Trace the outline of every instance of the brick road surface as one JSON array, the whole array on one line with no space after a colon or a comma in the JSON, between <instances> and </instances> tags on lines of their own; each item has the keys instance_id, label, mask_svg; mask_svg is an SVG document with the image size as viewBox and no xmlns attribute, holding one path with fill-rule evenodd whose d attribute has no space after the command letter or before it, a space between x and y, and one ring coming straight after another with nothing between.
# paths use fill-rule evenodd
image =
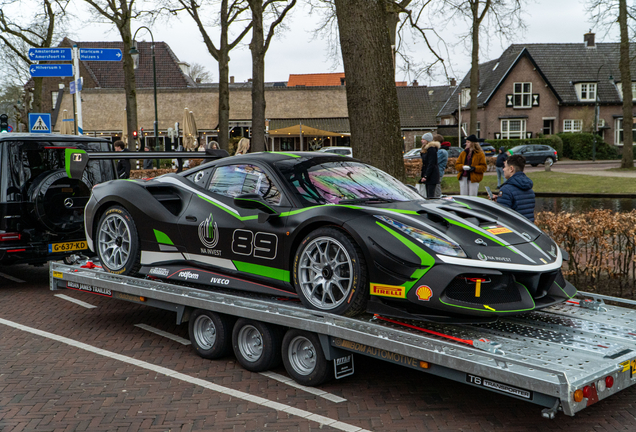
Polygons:
<instances>
[{"instance_id":1,"label":"brick road surface","mask_svg":"<svg viewBox=\"0 0 636 432\"><path fill-rule=\"evenodd\" d=\"M126 356L231 389L244 392L342 422L347 427L383 431L636 431L636 390L632 387L571 417L559 414L555 420L541 419L539 406L365 357L357 356L354 376L320 386L322 390L347 399L341 403L335 403L263 376L242 370L232 357L214 361L200 359L190 347L138 328L134 324L145 324L187 339L187 324L176 326L174 313L70 290L51 292L48 288L48 269L25 266L1 267L0 272L26 281L20 284L0 276L0 318ZM331 431L335 428L209 389L180 379L27 332L0 323L0 428L2 432L19 431ZM53 296L58 292L97 306L92 310ZM280 367L273 371L285 375L284 369Z\"/></svg>"}]
</instances>

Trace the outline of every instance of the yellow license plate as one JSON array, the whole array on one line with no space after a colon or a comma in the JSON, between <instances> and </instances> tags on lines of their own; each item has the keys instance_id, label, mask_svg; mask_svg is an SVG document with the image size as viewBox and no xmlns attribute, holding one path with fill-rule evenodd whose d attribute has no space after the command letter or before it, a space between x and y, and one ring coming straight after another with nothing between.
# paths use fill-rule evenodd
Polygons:
<instances>
[{"instance_id":1,"label":"yellow license plate","mask_svg":"<svg viewBox=\"0 0 636 432\"><path fill-rule=\"evenodd\" d=\"M87 249L87 241L77 241L75 242L68 242L49 244L49 252L54 253L66 252L70 251L83 250Z\"/></svg>"}]
</instances>

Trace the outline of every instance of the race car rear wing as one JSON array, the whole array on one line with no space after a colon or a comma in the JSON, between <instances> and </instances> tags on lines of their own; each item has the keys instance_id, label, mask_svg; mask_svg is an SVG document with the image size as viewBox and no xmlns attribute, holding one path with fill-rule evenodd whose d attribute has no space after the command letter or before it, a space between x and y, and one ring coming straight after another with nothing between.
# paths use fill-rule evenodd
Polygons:
<instances>
[{"instance_id":1,"label":"race car rear wing","mask_svg":"<svg viewBox=\"0 0 636 432\"><path fill-rule=\"evenodd\" d=\"M109 160L132 159L203 159L210 161L229 156L227 150L215 150L207 149L205 153L197 152L155 152L151 151L137 152L87 152L81 149L65 148L65 161L67 176L72 179L81 179L89 160Z\"/></svg>"}]
</instances>

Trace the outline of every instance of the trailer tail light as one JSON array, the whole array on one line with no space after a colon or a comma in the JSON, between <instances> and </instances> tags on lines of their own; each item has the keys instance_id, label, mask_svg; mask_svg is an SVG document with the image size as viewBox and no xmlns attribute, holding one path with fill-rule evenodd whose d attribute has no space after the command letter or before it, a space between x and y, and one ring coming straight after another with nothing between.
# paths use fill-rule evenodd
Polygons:
<instances>
[{"instance_id":1,"label":"trailer tail light","mask_svg":"<svg viewBox=\"0 0 636 432\"><path fill-rule=\"evenodd\" d=\"M573 393L573 398L575 402L581 402L583 399L584 393L583 395L583 390L579 389Z\"/></svg>"},{"instance_id":2,"label":"trailer tail light","mask_svg":"<svg viewBox=\"0 0 636 432\"><path fill-rule=\"evenodd\" d=\"M605 382L606 386L608 389L613 387L614 383L614 379L612 376L608 376L605 378Z\"/></svg>"},{"instance_id":3,"label":"trailer tail light","mask_svg":"<svg viewBox=\"0 0 636 432\"><path fill-rule=\"evenodd\" d=\"M583 396L586 398L590 398L590 397L592 394L592 390L590 386L585 386L583 389Z\"/></svg>"},{"instance_id":4,"label":"trailer tail light","mask_svg":"<svg viewBox=\"0 0 636 432\"><path fill-rule=\"evenodd\" d=\"M598 380L596 384L596 387L599 392L601 392L605 391L607 387L604 379L600 379L602 380Z\"/></svg>"},{"instance_id":5,"label":"trailer tail light","mask_svg":"<svg viewBox=\"0 0 636 432\"><path fill-rule=\"evenodd\" d=\"M424 361L420 361L419 363L420 367L424 369L428 369L430 368L430 364L429 363Z\"/></svg>"},{"instance_id":6,"label":"trailer tail light","mask_svg":"<svg viewBox=\"0 0 636 432\"><path fill-rule=\"evenodd\" d=\"M21 240L21 234L19 233L0 233L0 241L10 241Z\"/></svg>"}]
</instances>

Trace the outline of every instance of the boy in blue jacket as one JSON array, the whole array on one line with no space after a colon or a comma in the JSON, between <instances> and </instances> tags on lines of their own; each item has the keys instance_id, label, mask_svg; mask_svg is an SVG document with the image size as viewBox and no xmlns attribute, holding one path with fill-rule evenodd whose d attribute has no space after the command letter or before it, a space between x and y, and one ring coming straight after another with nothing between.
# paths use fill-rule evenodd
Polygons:
<instances>
[{"instance_id":1,"label":"boy in blue jacket","mask_svg":"<svg viewBox=\"0 0 636 432\"><path fill-rule=\"evenodd\" d=\"M504 206L516 211L527 218L534 223L535 194L532 189L533 183L531 179L526 176L524 172L525 164L525 158L520 155L511 155L504 163L504 176L506 179L505 183L501 186L498 197L495 198L496 202Z\"/></svg>"}]
</instances>

